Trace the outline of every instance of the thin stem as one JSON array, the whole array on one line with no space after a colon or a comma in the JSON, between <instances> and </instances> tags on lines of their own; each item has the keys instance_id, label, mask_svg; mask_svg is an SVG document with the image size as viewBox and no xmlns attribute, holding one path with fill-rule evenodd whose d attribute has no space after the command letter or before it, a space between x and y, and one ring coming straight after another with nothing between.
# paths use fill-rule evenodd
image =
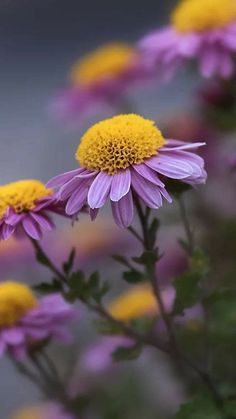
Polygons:
<instances>
[{"instance_id":1,"label":"thin stem","mask_svg":"<svg viewBox=\"0 0 236 419\"><path fill-rule=\"evenodd\" d=\"M195 247L194 237L192 229L190 225L189 219L187 213L185 202L183 197L181 195L178 199L179 206L180 210L180 214L182 219L188 243L188 251L190 256L193 255Z\"/></svg>"},{"instance_id":2,"label":"thin stem","mask_svg":"<svg viewBox=\"0 0 236 419\"><path fill-rule=\"evenodd\" d=\"M143 240L141 236L136 231L132 226L129 226L128 229L135 238L143 244Z\"/></svg>"},{"instance_id":3,"label":"thin stem","mask_svg":"<svg viewBox=\"0 0 236 419\"><path fill-rule=\"evenodd\" d=\"M57 268L44 251L39 242L35 240L30 238L30 240L33 246L37 257L37 255L39 255L43 256L44 259L48 268L55 274L57 278L61 280L63 282L67 282L66 278L61 271Z\"/></svg>"}]
</instances>

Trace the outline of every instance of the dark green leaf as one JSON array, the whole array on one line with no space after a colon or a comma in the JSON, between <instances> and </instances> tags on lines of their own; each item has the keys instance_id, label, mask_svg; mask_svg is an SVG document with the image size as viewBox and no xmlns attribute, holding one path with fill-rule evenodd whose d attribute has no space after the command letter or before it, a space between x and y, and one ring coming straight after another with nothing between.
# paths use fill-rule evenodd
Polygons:
<instances>
[{"instance_id":1,"label":"dark green leaf","mask_svg":"<svg viewBox=\"0 0 236 419\"><path fill-rule=\"evenodd\" d=\"M202 292L199 286L200 277L198 273L187 272L175 280L174 285L176 292L176 297L173 312L173 314L177 315L182 314L185 309L191 307L199 301L201 300Z\"/></svg>"},{"instance_id":2,"label":"dark green leaf","mask_svg":"<svg viewBox=\"0 0 236 419\"><path fill-rule=\"evenodd\" d=\"M186 403L181 406L176 416L174 417L177 419L222 419L222 416L220 411L219 411L209 395L205 395L207 396L201 396L197 397L193 400Z\"/></svg>"},{"instance_id":3,"label":"dark green leaf","mask_svg":"<svg viewBox=\"0 0 236 419\"><path fill-rule=\"evenodd\" d=\"M36 291L42 294L48 294L57 292L61 292L63 289L62 283L59 281L55 279L50 283L44 282L43 282L33 287Z\"/></svg>"},{"instance_id":4,"label":"dark green leaf","mask_svg":"<svg viewBox=\"0 0 236 419\"><path fill-rule=\"evenodd\" d=\"M156 249L152 251L145 251L140 257L136 257L132 258L137 264L140 264L145 266L148 267L148 268L153 266L158 260L159 259L157 249Z\"/></svg>"},{"instance_id":5,"label":"dark green leaf","mask_svg":"<svg viewBox=\"0 0 236 419\"><path fill-rule=\"evenodd\" d=\"M75 255L76 253L75 248L73 248L70 253L68 259L63 265L63 269L64 273L68 275L71 271L73 267L74 263Z\"/></svg>"},{"instance_id":6,"label":"dark green leaf","mask_svg":"<svg viewBox=\"0 0 236 419\"><path fill-rule=\"evenodd\" d=\"M144 274L138 271L134 270L130 271L127 271L123 273L123 278L126 282L131 283L138 283L146 280L146 278Z\"/></svg>"},{"instance_id":7,"label":"dark green leaf","mask_svg":"<svg viewBox=\"0 0 236 419\"><path fill-rule=\"evenodd\" d=\"M127 259L123 256L115 254L113 256L112 254L112 259L127 267L129 267L129 263Z\"/></svg>"},{"instance_id":8,"label":"dark green leaf","mask_svg":"<svg viewBox=\"0 0 236 419\"><path fill-rule=\"evenodd\" d=\"M153 247L155 244L157 236L157 234L159 227L160 224L158 219L156 218L154 218L149 228L149 235L151 247Z\"/></svg>"},{"instance_id":9,"label":"dark green leaf","mask_svg":"<svg viewBox=\"0 0 236 419\"><path fill-rule=\"evenodd\" d=\"M140 355L142 351L142 345L138 344L135 345L130 347L118 347L112 354L113 359L116 361L134 360L138 358Z\"/></svg>"}]
</instances>

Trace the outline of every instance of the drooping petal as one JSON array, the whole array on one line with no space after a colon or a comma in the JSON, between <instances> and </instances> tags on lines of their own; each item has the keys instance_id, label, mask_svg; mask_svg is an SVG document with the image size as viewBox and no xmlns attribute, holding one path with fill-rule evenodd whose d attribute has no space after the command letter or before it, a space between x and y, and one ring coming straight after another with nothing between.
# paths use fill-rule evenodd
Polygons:
<instances>
[{"instance_id":1,"label":"drooping petal","mask_svg":"<svg viewBox=\"0 0 236 419\"><path fill-rule=\"evenodd\" d=\"M84 179L84 180L80 182L77 188L72 194L69 199L66 206L66 213L69 215L73 215L78 213L83 207L86 203L88 188L88 183L87 179Z\"/></svg>"},{"instance_id":2,"label":"drooping petal","mask_svg":"<svg viewBox=\"0 0 236 419\"><path fill-rule=\"evenodd\" d=\"M37 222L29 215L23 219L22 224L25 231L30 237L36 240L40 240L42 236L42 233L39 227Z\"/></svg>"},{"instance_id":3,"label":"drooping petal","mask_svg":"<svg viewBox=\"0 0 236 419\"><path fill-rule=\"evenodd\" d=\"M161 194L157 185L155 185L147 180L146 180L134 171L132 171L132 187L140 198L141 198L148 207L156 209L160 207L162 204L162 198Z\"/></svg>"},{"instance_id":4,"label":"drooping petal","mask_svg":"<svg viewBox=\"0 0 236 419\"><path fill-rule=\"evenodd\" d=\"M3 330L1 334L3 340L8 344L18 345L22 343L24 339L24 334L22 330L18 327L11 327L11 328Z\"/></svg>"},{"instance_id":5,"label":"drooping petal","mask_svg":"<svg viewBox=\"0 0 236 419\"><path fill-rule=\"evenodd\" d=\"M132 223L134 210L133 205L133 199L131 189L128 193L117 202L111 202L113 216L117 225L122 228L126 228Z\"/></svg>"},{"instance_id":6,"label":"drooping petal","mask_svg":"<svg viewBox=\"0 0 236 419\"><path fill-rule=\"evenodd\" d=\"M96 208L100 208L104 205L109 194L113 178L112 176L104 172L100 172L94 180L91 186L90 187L88 194L88 204L92 209Z\"/></svg>"},{"instance_id":7,"label":"drooping petal","mask_svg":"<svg viewBox=\"0 0 236 419\"><path fill-rule=\"evenodd\" d=\"M156 156L146 160L145 163L146 165L161 174L174 179L182 179L186 178L192 174L192 169L191 165L190 165L184 161L181 161L177 159L170 156L166 156L159 152L160 153Z\"/></svg>"},{"instance_id":8,"label":"drooping petal","mask_svg":"<svg viewBox=\"0 0 236 419\"><path fill-rule=\"evenodd\" d=\"M41 213L31 212L30 214L33 219L38 223L40 227L47 231L51 231L55 226L55 225L51 219L47 216L46 215Z\"/></svg>"},{"instance_id":9,"label":"drooping petal","mask_svg":"<svg viewBox=\"0 0 236 419\"><path fill-rule=\"evenodd\" d=\"M49 188L55 188L59 187L63 185L69 181L77 175L78 175L84 170L81 168L77 169L76 169L56 176L49 180L46 185Z\"/></svg>"},{"instance_id":10,"label":"drooping petal","mask_svg":"<svg viewBox=\"0 0 236 419\"><path fill-rule=\"evenodd\" d=\"M15 226L9 225L8 225L4 222L1 228L1 238L4 240L10 239L8 238L13 234L15 230Z\"/></svg>"},{"instance_id":11,"label":"drooping petal","mask_svg":"<svg viewBox=\"0 0 236 419\"><path fill-rule=\"evenodd\" d=\"M152 183L161 187L164 187L164 183L159 179L157 173L147 166L148 165L142 164L138 164L140 165L134 165L132 166L135 171L140 174L143 178L148 180Z\"/></svg>"},{"instance_id":12,"label":"drooping petal","mask_svg":"<svg viewBox=\"0 0 236 419\"><path fill-rule=\"evenodd\" d=\"M113 176L112 177L110 196L111 201L117 202L118 201L124 196L127 194L130 188L131 182L131 176L130 169L125 169L127 170L122 170Z\"/></svg>"}]
</instances>

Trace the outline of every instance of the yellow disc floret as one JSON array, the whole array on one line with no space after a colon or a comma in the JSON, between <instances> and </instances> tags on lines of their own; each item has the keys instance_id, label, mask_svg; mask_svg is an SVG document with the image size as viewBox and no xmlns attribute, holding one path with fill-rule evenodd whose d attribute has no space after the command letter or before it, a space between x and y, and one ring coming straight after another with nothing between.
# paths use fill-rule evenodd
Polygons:
<instances>
[{"instance_id":1,"label":"yellow disc floret","mask_svg":"<svg viewBox=\"0 0 236 419\"><path fill-rule=\"evenodd\" d=\"M141 116L133 114L127 115L120 115L100 122L91 127L83 136L76 152L76 158L83 167L93 170L104 171L111 175L115 174L119 169L125 169L134 164L140 164L146 159L157 154L159 148L166 143L160 131L155 125L154 121L145 119Z\"/></svg>"},{"instance_id":2,"label":"yellow disc floret","mask_svg":"<svg viewBox=\"0 0 236 419\"><path fill-rule=\"evenodd\" d=\"M150 286L146 284L145 285L137 286L129 291L123 294L116 299L109 305L108 310L111 315L115 318L119 320L126 321L141 317L150 314L158 314L158 308L157 303Z\"/></svg>"},{"instance_id":3,"label":"yellow disc floret","mask_svg":"<svg viewBox=\"0 0 236 419\"><path fill-rule=\"evenodd\" d=\"M184 32L198 32L220 28L222 28L228 24L236 20L236 0L182 0L172 13L171 20L173 25L178 32L186 33Z\"/></svg>"},{"instance_id":4,"label":"yellow disc floret","mask_svg":"<svg viewBox=\"0 0 236 419\"><path fill-rule=\"evenodd\" d=\"M0 218L4 215L8 207L12 208L16 213L20 213L26 211L34 209L38 200L46 197L52 194L52 190L46 188L44 184L37 180L22 180L14 182L1 186L0 187Z\"/></svg>"},{"instance_id":5,"label":"yellow disc floret","mask_svg":"<svg viewBox=\"0 0 236 419\"><path fill-rule=\"evenodd\" d=\"M12 281L8 281L0 283L0 327L9 327L14 325L19 320L30 310L37 307L38 303L36 298L32 292L29 287L23 284Z\"/></svg>"},{"instance_id":6,"label":"yellow disc floret","mask_svg":"<svg viewBox=\"0 0 236 419\"><path fill-rule=\"evenodd\" d=\"M71 75L71 80L74 85L91 85L96 83L104 79L115 77L123 73L130 65L133 61L136 55L133 48L127 44L119 43L112 43L101 47L90 53L76 63L72 68Z\"/></svg>"}]
</instances>

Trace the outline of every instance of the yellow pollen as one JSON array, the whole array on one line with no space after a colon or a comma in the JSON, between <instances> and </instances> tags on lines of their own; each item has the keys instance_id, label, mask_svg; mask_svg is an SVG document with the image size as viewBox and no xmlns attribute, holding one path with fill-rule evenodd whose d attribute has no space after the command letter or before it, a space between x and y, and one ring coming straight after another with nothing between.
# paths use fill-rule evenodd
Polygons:
<instances>
[{"instance_id":1,"label":"yellow pollen","mask_svg":"<svg viewBox=\"0 0 236 419\"><path fill-rule=\"evenodd\" d=\"M108 310L111 315L118 320L127 321L147 315L154 314L158 314L158 309L156 300L154 296L151 288L149 284L137 286L127 292L123 294L116 299L108 306Z\"/></svg>"},{"instance_id":2,"label":"yellow pollen","mask_svg":"<svg viewBox=\"0 0 236 419\"><path fill-rule=\"evenodd\" d=\"M28 311L38 306L37 300L33 294L29 287L23 284L11 281L0 283L0 327L10 327L17 323Z\"/></svg>"},{"instance_id":3,"label":"yellow pollen","mask_svg":"<svg viewBox=\"0 0 236 419\"><path fill-rule=\"evenodd\" d=\"M182 0L178 6L174 10L171 17L171 21L176 30L181 33L192 32L198 32L220 28L222 28L236 20L236 0Z\"/></svg>"},{"instance_id":4,"label":"yellow pollen","mask_svg":"<svg viewBox=\"0 0 236 419\"><path fill-rule=\"evenodd\" d=\"M157 154L160 147L164 145L165 141L160 131L155 125L154 121L145 119L141 116L132 114L126 115L119 115L109 119L100 122L92 126L83 136L80 144L77 149L76 158L82 167L93 170L104 171L111 175L115 174L119 169L125 169L134 164L140 164L146 159Z\"/></svg>"},{"instance_id":5,"label":"yellow pollen","mask_svg":"<svg viewBox=\"0 0 236 419\"><path fill-rule=\"evenodd\" d=\"M129 45L121 43L112 43L105 45L86 55L80 60L73 65L71 73L71 80L74 85L91 85L103 80L118 76L124 72L130 65L133 61L136 55L134 49Z\"/></svg>"},{"instance_id":6,"label":"yellow pollen","mask_svg":"<svg viewBox=\"0 0 236 419\"><path fill-rule=\"evenodd\" d=\"M52 190L46 188L44 184L37 180L21 180L0 186L0 218L4 215L8 207L12 208L16 213L20 213L26 211L32 210L36 205L37 201L42 198L46 197L52 194Z\"/></svg>"}]
</instances>

